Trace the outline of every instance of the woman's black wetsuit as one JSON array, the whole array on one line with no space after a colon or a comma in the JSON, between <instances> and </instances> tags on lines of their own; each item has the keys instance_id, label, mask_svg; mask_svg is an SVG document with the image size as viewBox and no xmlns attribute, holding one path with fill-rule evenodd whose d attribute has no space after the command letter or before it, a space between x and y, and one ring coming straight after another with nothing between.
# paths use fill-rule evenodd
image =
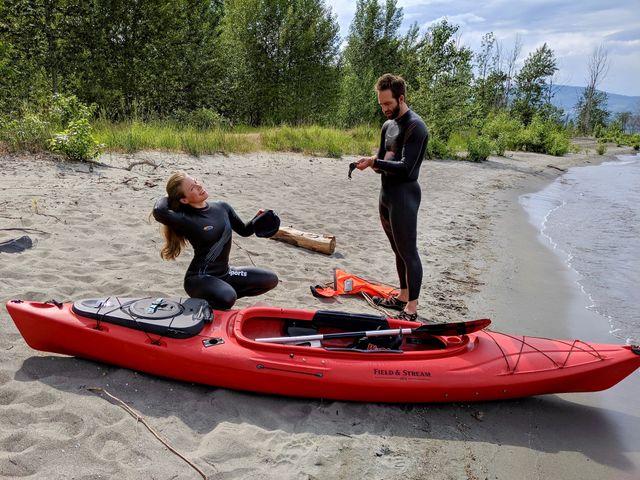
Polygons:
<instances>
[{"instance_id":1,"label":"woman's black wetsuit","mask_svg":"<svg viewBox=\"0 0 640 480\"><path fill-rule=\"evenodd\" d=\"M373 168L382 175L379 202L379 210L382 226L389 240L396 258L396 265L401 289L408 288L409 301L418 299L422 281L423 270L417 247L417 217L421 199L421 189L417 179L428 141L428 130L422 119L409 109L405 114L395 120L388 120L382 127L378 158L374 161Z\"/></svg>"},{"instance_id":2,"label":"woman's black wetsuit","mask_svg":"<svg viewBox=\"0 0 640 480\"><path fill-rule=\"evenodd\" d=\"M167 197L162 197L155 205L153 211L154 218L186 238L194 248L194 256L185 275L184 288L190 297L206 299L214 309L230 309L238 298L262 294L274 288L278 282L278 276L269 270L255 267L231 267L228 262L232 241L232 230L242 236L249 236L254 233L253 224L243 222L230 205L223 201L210 202L203 208L195 208L189 205L181 205L178 211L170 210Z\"/></svg>"}]
</instances>

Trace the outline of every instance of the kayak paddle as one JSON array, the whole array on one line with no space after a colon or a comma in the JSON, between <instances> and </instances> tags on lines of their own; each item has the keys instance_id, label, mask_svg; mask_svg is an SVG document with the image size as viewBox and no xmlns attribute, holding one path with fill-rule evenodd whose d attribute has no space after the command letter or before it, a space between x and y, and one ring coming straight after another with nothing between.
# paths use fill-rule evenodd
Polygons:
<instances>
[{"instance_id":1,"label":"kayak paddle","mask_svg":"<svg viewBox=\"0 0 640 480\"><path fill-rule=\"evenodd\" d=\"M369 337L380 336L422 334L446 336L453 336L462 335L475 332L484 329L491 323L491 319L480 319L471 321L447 323L425 324L416 328L409 328L378 330L348 332L295 336L256 338L255 341L262 343L280 343L284 344L306 342L310 341L359 337Z\"/></svg>"}]
</instances>

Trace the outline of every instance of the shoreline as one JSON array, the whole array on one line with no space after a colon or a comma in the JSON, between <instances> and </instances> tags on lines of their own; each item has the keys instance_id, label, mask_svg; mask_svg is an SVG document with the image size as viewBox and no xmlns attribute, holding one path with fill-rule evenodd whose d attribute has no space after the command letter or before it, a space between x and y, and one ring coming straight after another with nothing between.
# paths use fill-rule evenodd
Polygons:
<instances>
[{"instance_id":1,"label":"shoreline","mask_svg":"<svg viewBox=\"0 0 640 480\"><path fill-rule=\"evenodd\" d=\"M469 299L471 316L488 316L496 320L492 328L531 335L561 338L578 338L587 341L617 344L619 340L610 335L607 321L603 316L587 308L589 303L577 280L577 275L561 257L542 241L539 230L533 225L526 210L519 200L521 196L541 191L555 179L543 182L535 179L505 193L510 206L499 221L494 232L495 249L510 253L499 255L486 273L488 281L478 294ZM573 405L592 409L588 418L580 418L577 410L568 408L560 423L553 411L553 402L535 409L532 413L536 418L535 428L529 428L526 433L533 442L547 443L551 437L561 438L581 453L598 448L599 462L590 461L590 457L577 458L568 453L538 456L534 465L531 451L517 452L508 466L496 464L490 473L498 478L509 478L518 465L528 465L526 478L564 478L597 479L602 478L633 479L640 473L640 434L637 430L640 418L635 400L640 393L638 371L625 381L604 392L552 395ZM602 163L616 158L608 154L599 162L579 163L568 168L577 168ZM603 430L610 436L603 441Z\"/></svg>"},{"instance_id":2,"label":"shoreline","mask_svg":"<svg viewBox=\"0 0 640 480\"><path fill-rule=\"evenodd\" d=\"M612 324L623 319L611 319L604 313L600 304L595 305L590 289L585 287L585 282L588 282L589 275L585 275L574 266L574 260L564 247L558 244L558 239L551 237L545 230L549 215L557 209L566 207L565 201L559 205L550 203L549 195L556 201L555 195L566 188L566 183L575 181L576 177L580 178L588 172L592 172L594 176L601 176L610 169L640 160L640 156L636 154L619 154L614 161L606 161L593 165L583 165L570 168L566 174L552 184L537 192L520 196L519 200L530 221L537 230L537 238L545 247L560 257L568 272L569 281L578 288L577 300L583 303L587 311L584 316L594 319L593 326L598 332L592 332L595 336L594 340L603 342L639 343L640 337L631 336L629 331L620 335L619 330ZM580 335L580 324L575 324L571 330L571 336ZM624 245L628 243L624 240L618 239ZM611 290L615 292L615 287L610 285ZM622 173L616 178L625 177ZM606 182L601 179L605 187Z\"/></svg>"},{"instance_id":3,"label":"shoreline","mask_svg":"<svg viewBox=\"0 0 640 480\"><path fill-rule=\"evenodd\" d=\"M273 397L186 384L88 361L30 350L2 307L0 317L0 473L9 476L120 478L201 478L116 405L86 389L97 385L126 402L211 478L436 478L565 478L569 479L634 478L638 446L627 443L640 428L627 388L593 394L553 395L511 401L468 404L402 405L362 404ZM203 178L213 197L229 201L243 219L251 218L258 207L275 208L284 223L305 231L337 235L337 252L329 257L270 240L234 237L231 261L236 265L252 263L277 270L280 286L262 297L240 299L237 309L256 304L375 313L361 299L345 297L323 303L310 295L308 286L329 281L335 266L372 280L396 278L392 255L377 216L378 176L361 172L346 180L349 157L337 160L294 154L268 153L194 158L183 155L144 152L132 156L112 154L102 160L116 168L100 168L26 156L0 157L4 227L33 229L34 247L20 254L0 256L1 299L69 300L102 295L181 295L183 273L191 257L187 252L175 262L161 262L157 254L162 242L157 224L146 222L153 200L162 194L168 173L180 168ZM419 246L425 271L419 314L442 321L492 315L495 330L557 337L569 327L549 318L572 318L569 283L561 276L560 260L540 242L517 199L520 193L538 190L561 175L560 168L609 160L616 148L607 155L573 154L559 158L521 152L479 164L456 161L425 161L421 175L423 198L419 219ZM546 323L524 315L540 304L528 292L532 285L550 289ZM0 231L0 241L23 234L16 231ZM522 314L509 313L518 305ZM129 164L147 161L128 170ZM548 286L545 278L558 280Z\"/></svg>"}]
</instances>

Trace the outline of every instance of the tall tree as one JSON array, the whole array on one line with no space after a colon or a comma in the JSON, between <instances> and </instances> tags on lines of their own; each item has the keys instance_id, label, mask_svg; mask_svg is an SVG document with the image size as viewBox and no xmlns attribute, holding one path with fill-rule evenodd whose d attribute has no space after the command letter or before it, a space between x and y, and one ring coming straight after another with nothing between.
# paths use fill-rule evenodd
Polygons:
<instances>
[{"instance_id":1,"label":"tall tree","mask_svg":"<svg viewBox=\"0 0 640 480\"><path fill-rule=\"evenodd\" d=\"M472 53L470 49L460 45L456 36L459 26L450 23L445 19L430 27L425 35L424 41L419 53L419 90L415 96L415 108L425 119L433 135L446 141L452 132L462 129L470 124L472 112L472 90L471 86L472 76Z\"/></svg>"},{"instance_id":2,"label":"tall tree","mask_svg":"<svg viewBox=\"0 0 640 480\"><path fill-rule=\"evenodd\" d=\"M58 91L59 75L62 62L61 51L64 40L64 30L62 26L65 20L65 11L68 3L51 0L30 1L26 0L5 0L0 10L0 34L13 47L13 51L18 55L16 59L22 62L26 60L44 68L54 92Z\"/></svg>"},{"instance_id":3,"label":"tall tree","mask_svg":"<svg viewBox=\"0 0 640 480\"><path fill-rule=\"evenodd\" d=\"M168 113L185 103L185 85L184 76L188 74L185 47L191 43L186 25L187 12L206 2L182 0L95 0L83 23L84 30L83 53L81 57L84 61L80 70L80 96L86 100L96 102L113 116L152 115Z\"/></svg>"},{"instance_id":4,"label":"tall tree","mask_svg":"<svg viewBox=\"0 0 640 480\"><path fill-rule=\"evenodd\" d=\"M597 88L601 82L606 76L609 66L608 52L603 45L600 45L593 50L588 62L588 75L586 88L584 89L576 107L578 112L578 123L580 130L584 133L591 134L597 126L604 126L609 115L606 109L607 101L607 96L605 92L600 92Z\"/></svg>"},{"instance_id":5,"label":"tall tree","mask_svg":"<svg viewBox=\"0 0 640 480\"><path fill-rule=\"evenodd\" d=\"M558 69L556 65L556 61L554 53L545 43L534 52L529 55L522 68L516 77L516 83L517 89L513 106L513 111L518 115L525 125L529 124L536 112L540 111L544 105L548 103L551 89L549 81Z\"/></svg>"},{"instance_id":6,"label":"tall tree","mask_svg":"<svg viewBox=\"0 0 640 480\"><path fill-rule=\"evenodd\" d=\"M221 33L221 51L224 58L220 89L227 93L222 105L227 115L253 125L287 123L302 123L322 118L332 107L332 100L336 98L338 86L336 61L339 41L337 20L322 0L227 0L224 5L224 14Z\"/></svg>"},{"instance_id":7,"label":"tall tree","mask_svg":"<svg viewBox=\"0 0 640 480\"><path fill-rule=\"evenodd\" d=\"M302 0L291 4L288 9L286 18L282 28L281 39L285 54L284 65L285 74L284 91L280 92L280 116L286 123L308 123L323 119L326 115L334 113L339 89L339 79L337 67L339 44L339 28L335 17L325 5L324 1L310 0ZM286 101L293 97L296 101Z\"/></svg>"},{"instance_id":8,"label":"tall tree","mask_svg":"<svg viewBox=\"0 0 640 480\"><path fill-rule=\"evenodd\" d=\"M640 101L638 101L635 107L635 110L630 117L628 124L628 128L631 133L640 133Z\"/></svg>"},{"instance_id":9,"label":"tall tree","mask_svg":"<svg viewBox=\"0 0 640 480\"><path fill-rule=\"evenodd\" d=\"M0 115L14 113L19 109L21 101L26 101L30 100L27 94L26 82L28 77L23 70L18 69L18 60L15 55L14 49L10 43L0 38ZM20 63L24 63L24 59L20 59ZM0 12L2 8L2 4L0 2Z\"/></svg>"},{"instance_id":10,"label":"tall tree","mask_svg":"<svg viewBox=\"0 0 640 480\"><path fill-rule=\"evenodd\" d=\"M397 68L398 73L406 80L408 91L417 91L419 85L418 81L419 69L419 58L418 53L423 45L423 41L420 37L420 31L416 22L409 27L407 32L401 39L398 55L399 61Z\"/></svg>"},{"instance_id":11,"label":"tall tree","mask_svg":"<svg viewBox=\"0 0 640 480\"><path fill-rule=\"evenodd\" d=\"M14 97L13 101L4 100L6 109L10 102L16 108L16 96L33 103L42 101L43 97L59 92L65 80L73 70L72 48L75 43L76 21L82 0L5 0L0 3L0 41L3 45L5 59L11 65L6 77L0 80L1 87L11 89L0 94L2 98Z\"/></svg>"},{"instance_id":12,"label":"tall tree","mask_svg":"<svg viewBox=\"0 0 640 480\"><path fill-rule=\"evenodd\" d=\"M509 52L506 59L506 66L500 69L506 72L505 88L503 104L505 107L510 106L513 100L515 79L517 72L516 65L522 49L522 41L520 35L517 34L514 41L514 46Z\"/></svg>"},{"instance_id":13,"label":"tall tree","mask_svg":"<svg viewBox=\"0 0 640 480\"><path fill-rule=\"evenodd\" d=\"M164 114L169 114L176 110L191 110L202 107L215 109L219 100L218 93L215 88L220 62L218 47L219 24L222 13L223 0L170 0L166 9L166 14L172 16L172 22L166 22L171 28L161 29L159 37L150 39L146 67L149 73L141 84L148 104L157 105L154 109ZM158 22L165 22L161 15Z\"/></svg>"},{"instance_id":14,"label":"tall tree","mask_svg":"<svg viewBox=\"0 0 640 480\"><path fill-rule=\"evenodd\" d=\"M624 112L620 112L616 114L614 121L618 122L620 125L623 133L628 133L628 132L632 118L632 114L629 110Z\"/></svg>"},{"instance_id":15,"label":"tall tree","mask_svg":"<svg viewBox=\"0 0 640 480\"><path fill-rule=\"evenodd\" d=\"M348 126L380 120L382 116L374 94L374 84L379 76L385 73L404 74L402 61L408 59L416 48L417 28L412 26L404 40L399 34L403 16L402 8L397 7L397 0L387 0L383 4L377 0L358 0L355 15L351 23L344 55L344 61L341 100L338 116L341 123Z\"/></svg>"},{"instance_id":16,"label":"tall tree","mask_svg":"<svg viewBox=\"0 0 640 480\"><path fill-rule=\"evenodd\" d=\"M215 57L214 47L222 0L23 0L7 0L0 10L0 36L11 44L12 60L21 77L26 77L31 85L38 83L42 71L50 93L65 92L75 93L82 101L98 103L102 110L114 117L129 116L134 112L165 115L179 108L189 108L216 103L206 94L211 91L211 62Z\"/></svg>"},{"instance_id":17,"label":"tall tree","mask_svg":"<svg viewBox=\"0 0 640 480\"><path fill-rule=\"evenodd\" d=\"M478 118L482 120L492 111L495 111L506 106L505 102L507 74L500 70L500 48L494 34L491 32L483 36L481 45L481 49L475 56L476 75L474 82L474 107Z\"/></svg>"}]
</instances>

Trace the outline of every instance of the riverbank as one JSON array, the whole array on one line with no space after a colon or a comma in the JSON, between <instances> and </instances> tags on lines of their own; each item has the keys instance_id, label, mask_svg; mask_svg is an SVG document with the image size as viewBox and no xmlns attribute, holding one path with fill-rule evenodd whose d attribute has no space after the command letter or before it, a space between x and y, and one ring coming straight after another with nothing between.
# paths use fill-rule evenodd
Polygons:
<instances>
[{"instance_id":1,"label":"riverbank","mask_svg":"<svg viewBox=\"0 0 640 480\"><path fill-rule=\"evenodd\" d=\"M635 478L635 462L622 422L638 432L638 412L609 407L605 394L539 397L506 402L407 406L315 401L262 396L175 382L82 360L33 351L26 346L4 309L0 310L0 469L1 475L67 478L200 478L196 471L168 450L120 407L86 389L100 386L132 407L158 432L212 478L378 478L383 479L514 478ZM35 245L21 254L0 254L0 301L16 298L69 300L104 295L182 295L182 276L190 259L188 253L175 262L161 262L158 252L162 242L157 224L148 222L149 211L171 172L181 168L204 181L213 199L227 200L245 220L261 208L275 208L284 224L305 231L337 235L337 251L329 257L270 240L235 237L231 260L234 265L253 264L274 269L282 282L265 296L239 300L238 308L260 303L289 307L373 312L363 300L347 297L324 303L309 295L309 286L329 280L336 266L366 278L396 283L392 254L377 219L378 176L370 172L354 172L352 181L347 179L348 165L354 158L332 159L280 153L195 157L146 151L134 155L107 155L100 160L110 168L21 156L0 156L1 241L28 234ZM496 331L554 336L569 331L563 319L571 318L570 286L550 252L535 243L535 231L516 200L520 193L540 189L570 166L601 162L594 145L584 144L582 153L559 157L517 152L479 164L456 161L426 161L421 174L423 200L419 220L419 247L425 269L419 314L440 321L491 315ZM609 148L609 155L629 150ZM545 307L538 317L529 314ZM610 421L611 411L621 420ZM589 331L580 338L591 340Z\"/></svg>"},{"instance_id":2,"label":"riverbank","mask_svg":"<svg viewBox=\"0 0 640 480\"><path fill-rule=\"evenodd\" d=\"M511 413L517 418L516 422L505 425L501 435L527 435L528 446L497 447L483 442L477 453L496 457L496 461L486 465L489 478L514 478L514 472L520 470L519 478L549 478L594 479L605 478L628 479L636 478L640 472L640 411L635 400L640 393L639 371L624 382L604 392L549 396L529 405L527 411L517 409ZM539 225L532 224L520 201L522 196L541 190L547 183L533 178L505 192L506 205L503 214L497 217L492 240L479 253L480 257L494 256L495 260L484 274L486 281L478 293L471 296L467 302L471 316L484 315L493 318L495 329L532 335L562 338L578 338L595 342L616 343L621 341L609 333L609 325L604 317L587 308L591 303L580 287L576 273L567 267L566 258L553 252L540 234Z\"/></svg>"}]
</instances>

